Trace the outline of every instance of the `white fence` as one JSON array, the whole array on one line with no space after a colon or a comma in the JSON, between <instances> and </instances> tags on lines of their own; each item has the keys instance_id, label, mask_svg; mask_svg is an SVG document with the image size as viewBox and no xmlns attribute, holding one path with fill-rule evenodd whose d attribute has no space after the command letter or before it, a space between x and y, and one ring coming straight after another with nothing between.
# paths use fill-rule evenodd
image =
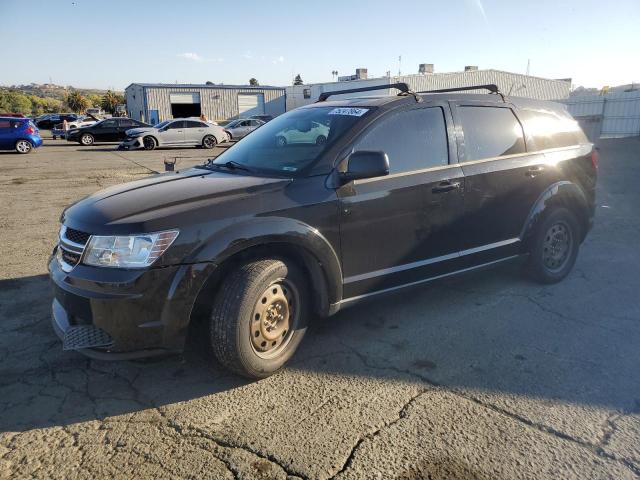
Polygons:
<instances>
[{"instance_id":1,"label":"white fence","mask_svg":"<svg viewBox=\"0 0 640 480\"><path fill-rule=\"evenodd\" d=\"M599 138L610 138L634 136L640 136L640 89L635 91L610 93L606 94L577 95L561 101L566 104L569 112L579 121L588 119L592 123L599 120L600 125L592 127L594 132L599 128Z\"/></svg>"}]
</instances>

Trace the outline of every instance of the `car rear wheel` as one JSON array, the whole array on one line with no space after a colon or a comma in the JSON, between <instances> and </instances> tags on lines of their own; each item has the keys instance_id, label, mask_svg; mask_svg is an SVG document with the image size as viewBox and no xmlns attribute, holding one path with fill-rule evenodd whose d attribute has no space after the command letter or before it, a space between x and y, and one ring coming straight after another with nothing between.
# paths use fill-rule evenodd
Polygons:
<instances>
[{"instance_id":1,"label":"car rear wheel","mask_svg":"<svg viewBox=\"0 0 640 480\"><path fill-rule=\"evenodd\" d=\"M20 140L16 142L15 148L18 153L23 154L27 154L31 152L33 148L33 145L27 140Z\"/></svg>"},{"instance_id":2,"label":"car rear wheel","mask_svg":"<svg viewBox=\"0 0 640 480\"><path fill-rule=\"evenodd\" d=\"M538 282L548 284L557 283L566 277L575 264L580 244L580 226L574 214L566 208L557 208L552 211L541 221L534 236L527 267L529 275Z\"/></svg>"},{"instance_id":3,"label":"car rear wheel","mask_svg":"<svg viewBox=\"0 0 640 480\"><path fill-rule=\"evenodd\" d=\"M80 143L85 146L90 146L94 144L94 136L88 133L86 133L81 135L80 139Z\"/></svg>"},{"instance_id":4,"label":"car rear wheel","mask_svg":"<svg viewBox=\"0 0 640 480\"><path fill-rule=\"evenodd\" d=\"M203 138L202 145L205 148L210 149L214 148L217 144L217 139L212 135L207 135Z\"/></svg>"},{"instance_id":5,"label":"car rear wheel","mask_svg":"<svg viewBox=\"0 0 640 480\"><path fill-rule=\"evenodd\" d=\"M154 138L150 136L147 136L143 138L143 146L145 150L154 150L156 147L156 142Z\"/></svg>"},{"instance_id":6,"label":"car rear wheel","mask_svg":"<svg viewBox=\"0 0 640 480\"><path fill-rule=\"evenodd\" d=\"M210 326L210 341L215 355L221 364L234 372L250 378L264 378L278 371L294 353L305 334L308 311L308 291L305 278L296 266L277 259L265 259L244 264L225 279L216 297L212 311Z\"/></svg>"}]
</instances>

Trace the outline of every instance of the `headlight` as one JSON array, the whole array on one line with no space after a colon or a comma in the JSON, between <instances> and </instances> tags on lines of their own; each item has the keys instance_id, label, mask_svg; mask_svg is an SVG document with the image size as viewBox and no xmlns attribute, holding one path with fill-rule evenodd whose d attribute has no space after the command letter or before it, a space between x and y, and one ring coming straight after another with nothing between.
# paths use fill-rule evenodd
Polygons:
<instances>
[{"instance_id":1,"label":"headlight","mask_svg":"<svg viewBox=\"0 0 640 480\"><path fill-rule=\"evenodd\" d=\"M148 267L164 253L178 236L179 230L166 231L148 234L128 236L92 236L86 248L83 258L83 263L94 266L129 268L141 268Z\"/></svg>"}]
</instances>

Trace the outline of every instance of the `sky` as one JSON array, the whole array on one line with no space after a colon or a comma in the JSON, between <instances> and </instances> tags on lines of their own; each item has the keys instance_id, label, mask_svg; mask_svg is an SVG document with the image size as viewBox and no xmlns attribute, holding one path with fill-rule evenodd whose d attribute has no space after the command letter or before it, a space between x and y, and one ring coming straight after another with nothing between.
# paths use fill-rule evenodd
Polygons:
<instances>
[{"instance_id":1,"label":"sky","mask_svg":"<svg viewBox=\"0 0 640 480\"><path fill-rule=\"evenodd\" d=\"M173 1L0 0L3 41L0 50L0 85L50 82L82 88L109 88L122 90L131 83L205 83L246 84L253 76L263 85L289 85L298 72L305 83L331 81L334 69L341 75L352 75L358 67L368 68L370 79L387 73L417 74L419 63L434 63L436 72L462 71L465 64L526 74L528 61L531 75L549 78L573 78L573 86L598 87L640 82L640 0L592 1L562 1L453 0L437 2L421 1L279 0ZM12 35L24 40L9 42Z\"/></svg>"}]
</instances>

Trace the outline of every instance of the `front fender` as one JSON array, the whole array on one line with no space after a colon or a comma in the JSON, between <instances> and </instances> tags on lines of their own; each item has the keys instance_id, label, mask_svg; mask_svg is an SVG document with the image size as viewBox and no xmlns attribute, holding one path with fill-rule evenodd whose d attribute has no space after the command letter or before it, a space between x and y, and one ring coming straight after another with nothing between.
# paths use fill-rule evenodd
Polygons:
<instances>
[{"instance_id":1,"label":"front fender","mask_svg":"<svg viewBox=\"0 0 640 480\"><path fill-rule=\"evenodd\" d=\"M520 235L520 238L525 248L535 231L535 229L539 222L550 209L556 207L560 206L568 208L574 212L583 227L581 241L586 236L593 215L590 213L589 206L586 196L582 189L575 183L568 181L561 181L553 184L546 189L538 198L531 210L526 220Z\"/></svg>"},{"instance_id":2,"label":"front fender","mask_svg":"<svg viewBox=\"0 0 640 480\"><path fill-rule=\"evenodd\" d=\"M280 217L256 217L237 223L231 224L217 231L209 238L194 252L188 262L193 263L212 262L219 265L232 256L248 248L276 243L294 245L303 249L314 257L325 274L327 285L327 295L330 303L337 303L342 297L342 273L339 258L331 244L316 228L296 219Z\"/></svg>"}]
</instances>

